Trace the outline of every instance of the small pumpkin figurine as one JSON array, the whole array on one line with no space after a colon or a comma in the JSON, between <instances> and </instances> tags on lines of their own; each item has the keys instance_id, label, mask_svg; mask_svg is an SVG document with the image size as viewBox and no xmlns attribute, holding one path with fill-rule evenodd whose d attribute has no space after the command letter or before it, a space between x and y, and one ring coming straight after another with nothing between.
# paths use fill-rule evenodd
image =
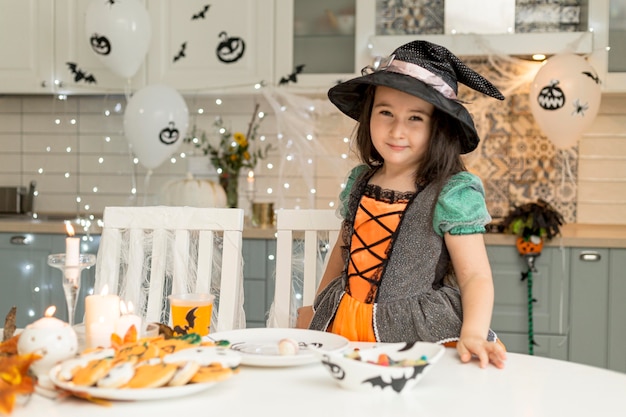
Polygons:
<instances>
[{"instance_id":1,"label":"small pumpkin figurine","mask_svg":"<svg viewBox=\"0 0 626 417\"><path fill-rule=\"evenodd\" d=\"M186 178L173 180L166 183L161 190L161 201L163 205L178 206L203 207L215 207L222 208L226 207L226 193L219 183L208 179L195 179L191 173L187 173Z\"/></svg>"},{"instance_id":2,"label":"small pumpkin figurine","mask_svg":"<svg viewBox=\"0 0 626 417\"><path fill-rule=\"evenodd\" d=\"M543 200L539 199L536 203L529 203L513 208L502 222L501 225L506 232L518 235L516 242L516 247L520 255L529 256L535 256L540 254L543 248L544 243L544 239L550 240L560 232L560 226L564 224L564 220L561 214L556 211L550 204Z\"/></svg>"}]
</instances>

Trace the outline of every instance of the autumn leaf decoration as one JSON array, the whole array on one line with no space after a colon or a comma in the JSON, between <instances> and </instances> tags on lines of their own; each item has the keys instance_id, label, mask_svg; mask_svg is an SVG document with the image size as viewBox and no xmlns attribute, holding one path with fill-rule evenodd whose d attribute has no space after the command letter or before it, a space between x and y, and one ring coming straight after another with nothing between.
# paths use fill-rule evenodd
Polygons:
<instances>
[{"instance_id":1,"label":"autumn leaf decoration","mask_svg":"<svg viewBox=\"0 0 626 417\"><path fill-rule=\"evenodd\" d=\"M33 362L41 358L38 354L30 354L22 355L0 356L0 414L9 415L12 411L15 404L17 395L28 395L34 393L35 381L28 373L28 369ZM5 343L10 343L11 339Z\"/></svg>"}]
</instances>

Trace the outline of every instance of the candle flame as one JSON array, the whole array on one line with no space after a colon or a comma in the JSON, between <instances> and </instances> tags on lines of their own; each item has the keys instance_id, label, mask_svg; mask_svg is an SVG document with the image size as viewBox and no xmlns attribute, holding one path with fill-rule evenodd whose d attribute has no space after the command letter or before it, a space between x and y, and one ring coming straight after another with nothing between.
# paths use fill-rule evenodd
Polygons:
<instances>
[{"instance_id":1,"label":"candle flame","mask_svg":"<svg viewBox=\"0 0 626 417\"><path fill-rule=\"evenodd\" d=\"M134 313L134 307L132 302L130 300L127 304L128 313L130 314Z\"/></svg>"},{"instance_id":2,"label":"candle flame","mask_svg":"<svg viewBox=\"0 0 626 417\"><path fill-rule=\"evenodd\" d=\"M100 295L104 295L103 296L108 294L108 284L105 284L102 288L101 293L100 291Z\"/></svg>"},{"instance_id":3,"label":"candle flame","mask_svg":"<svg viewBox=\"0 0 626 417\"><path fill-rule=\"evenodd\" d=\"M54 315L56 311L56 306L52 305L53 306L49 306L45 311L44 316L46 317L50 317L54 316Z\"/></svg>"},{"instance_id":4,"label":"candle flame","mask_svg":"<svg viewBox=\"0 0 626 417\"><path fill-rule=\"evenodd\" d=\"M74 236L75 232L73 227L70 223L66 223L65 225L68 236Z\"/></svg>"},{"instance_id":5,"label":"candle flame","mask_svg":"<svg viewBox=\"0 0 626 417\"><path fill-rule=\"evenodd\" d=\"M125 302L124 301L120 301L120 312L123 316L124 315L128 314L128 310Z\"/></svg>"},{"instance_id":6,"label":"candle flame","mask_svg":"<svg viewBox=\"0 0 626 417\"><path fill-rule=\"evenodd\" d=\"M248 173L248 178L251 180L255 179L254 178L254 173L251 169Z\"/></svg>"}]
</instances>

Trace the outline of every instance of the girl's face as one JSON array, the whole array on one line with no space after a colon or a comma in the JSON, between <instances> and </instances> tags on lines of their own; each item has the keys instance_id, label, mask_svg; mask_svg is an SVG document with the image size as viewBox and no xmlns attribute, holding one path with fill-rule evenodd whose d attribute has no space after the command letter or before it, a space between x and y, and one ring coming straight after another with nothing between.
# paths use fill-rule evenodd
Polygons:
<instances>
[{"instance_id":1,"label":"girl's face","mask_svg":"<svg viewBox=\"0 0 626 417\"><path fill-rule=\"evenodd\" d=\"M414 172L425 154L431 134L432 116L434 109L433 105L417 97L389 87L377 86L375 93L370 122L370 128L372 143L383 159L385 166L409 169Z\"/></svg>"}]
</instances>

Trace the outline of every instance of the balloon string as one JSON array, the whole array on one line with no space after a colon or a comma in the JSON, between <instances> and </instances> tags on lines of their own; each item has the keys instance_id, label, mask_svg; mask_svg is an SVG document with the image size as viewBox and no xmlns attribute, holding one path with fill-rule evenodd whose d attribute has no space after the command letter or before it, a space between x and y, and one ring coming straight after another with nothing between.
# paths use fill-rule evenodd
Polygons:
<instances>
[{"instance_id":1,"label":"balloon string","mask_svg":"<svg viewBox=\"0 0 626 417\"><path fill-rule=\"evenodd\" d=\"M147 206L147 200L150 181L151 176L153 172L150 168L146 174L144 181L143 203L143 206Z\"/></svg>"}]
</instances>

